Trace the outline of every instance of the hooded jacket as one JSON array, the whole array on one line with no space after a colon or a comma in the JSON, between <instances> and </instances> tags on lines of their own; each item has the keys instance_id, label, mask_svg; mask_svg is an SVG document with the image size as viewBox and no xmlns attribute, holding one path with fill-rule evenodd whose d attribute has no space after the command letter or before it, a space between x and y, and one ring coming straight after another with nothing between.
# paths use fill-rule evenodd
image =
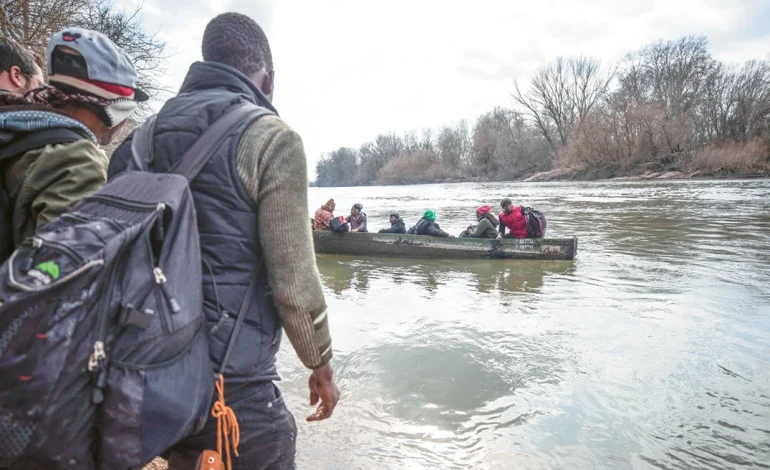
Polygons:
<instances>
[{"instance_id":1,"label":"hooded jacket","mask_svg":"<svg viewBox=\"0 0 770 470\"><path fill-rule=\"evenodd\" d=\"M31 133L48 129L67 128L82 136L82 140L61 144L47 145L10 158L5 164L5 169L2 173L2 185L7 191L11 208L12 238L14 247L18 246L23 240L34 234L37 229L61 215L82 199L90 195L106 183L107 177L108 158L98 146L95 135L82 123L59 112L40 105L31 104L0 107L0 133Z\"/></svg>"},{"instance_id":2,"label":"hooded jacket","mask_svg":"<svg viewBox=\"0 0 770 470\"><path fill-rule=\"evenodd\" d=\"M327 205L323 205L316 211L314 216L313 223L313 230L323 231L324 230L330 230L329 224L334 217L333 214L333 209Z\"/></svg>"},{"instance_id":3,"label":"hooded jacket","mask_svg":"<svg viewBox=\"0 0 770 470\"><path fill-rule=\"evenodd\" d=\"M384 233L405 234L406 232L405 223L401 218L397 218L391 225L391 227L379 230L378 234L379 233Z\"/></svg>"},{"instance_id":4,"label":"hooded jacket","mask_svg":"<svg viewBox=\"0 0 770 470\"><path fill-rule=\"evenodd\" d=\"M470 238L481 238L494 239L497 235L497 228L500 222L493 214L489 213L484 215L474 229L470 230L468 234Z\"/></svg>"},{"instance_id":5,"label":"hooded jacket","mask_svg":"<svg viewBox=\"0 0 770 470\"><path fill-rule=\"evenodd\" d=\"M416 225L410 228L407 234L422 235L434 236L439 237L449 237L448 233L441 230L439 224L423 217Z\"/></svg>"}]
</instances>

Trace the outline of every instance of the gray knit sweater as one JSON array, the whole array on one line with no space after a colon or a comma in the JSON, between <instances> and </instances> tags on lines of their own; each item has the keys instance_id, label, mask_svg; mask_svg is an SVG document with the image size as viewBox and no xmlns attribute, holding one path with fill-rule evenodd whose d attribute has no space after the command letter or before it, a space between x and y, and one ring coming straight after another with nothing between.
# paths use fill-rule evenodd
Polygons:
<instances>
[{"instance_id":1,"label":"gray knit sweater","mask_svg":"<svg viewBox=\"0 0 770 470\"><path fill-rule=\"evenodd\" d=\"M246 191L258 209L258 233L270 285L285 331L300 359L306 367L313 369L326 365L332 357L331 340L324 297L315 258L311 228L308 217L307 190L308 184L305 154L301 138L277 116L267 116L258 120L247 129L240 140L237 156L237 170Z\"/></svg>"}]
</instances>

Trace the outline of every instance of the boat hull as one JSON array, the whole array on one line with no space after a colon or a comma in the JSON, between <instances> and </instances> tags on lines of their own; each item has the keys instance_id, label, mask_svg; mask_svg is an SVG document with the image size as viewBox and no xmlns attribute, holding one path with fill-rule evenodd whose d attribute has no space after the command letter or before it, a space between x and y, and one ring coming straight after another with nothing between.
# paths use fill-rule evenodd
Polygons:
<instances>
[{"instance_id":1,"label":"boat hull","mask_svg":"<svg viewBox=\"0 0 770 470\"><path fill-rule=\"evenodd\" d=\"M488 239L446 238L425 236L369 233L334 233L327 231L313 231L315 253L360 256L364 257L371 256L407 258L440 259L505 259L528 260L572 260L576 257L578 241L576 237L564 239L505 239L501 241Z\"/></svg>"}]
</instances>

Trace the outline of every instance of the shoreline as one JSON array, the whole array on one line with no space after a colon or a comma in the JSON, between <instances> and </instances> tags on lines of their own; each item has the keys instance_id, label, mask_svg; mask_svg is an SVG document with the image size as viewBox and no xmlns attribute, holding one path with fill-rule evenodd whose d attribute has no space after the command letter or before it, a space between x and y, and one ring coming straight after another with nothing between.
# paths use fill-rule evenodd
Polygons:
<instances>
[{"instance_id":1,"label":"shoreline","mask_svg":"<svg viewBox=\"0 0 770 470\"><path fill-rule=\"evenodd\" d=\"M672 168L641 173L616 171L610 168L558 168L553 170L538 173L518 180L524 182L578 181L648 181L653 180L657 181L664 180L717 180L740 179L765 179L770 178L770 170L749 173L729 171L718 171L712 172L700 170L686 171Z\"/></svg>"},{"instance_id":2,"label":"shoreline","mask_svg":"<svg viewBox=\"0 0 770 470\"><path fill-rule=\"evenodd\" d=\"M401 186L467 183L502 183L506 182L517 183L531 183L564 182L570 181L577 182L625 182L644 181L695 180L702 181L770 179L770 171L755 173L735 173L729 172L713 173L698 171L685 172L676 170L648 172L643 174L601 175L582 169L558 169L538 173L510 180L494 180L486 177L452 178L435 181L418 181L401 184L382 184L374 183L366 185L331 186L318 186L311 182L310 187L325 188L380 186Z\"/></svg>"}]
</instances>

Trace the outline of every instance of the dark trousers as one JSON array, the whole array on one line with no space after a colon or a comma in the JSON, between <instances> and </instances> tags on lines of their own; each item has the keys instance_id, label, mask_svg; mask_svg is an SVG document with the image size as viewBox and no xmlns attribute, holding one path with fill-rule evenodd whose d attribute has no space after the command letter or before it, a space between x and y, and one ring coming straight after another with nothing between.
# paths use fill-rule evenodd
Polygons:
<instances>
[{"instance_id":1,"label":"dark trousers","mask_svg":"<svg viewBox=\"0 0 770 470\"><path fill-rule=\"evenodd\" d=\"M226 396L227 405L233 409L240 428L239 456L236 458L231 448L233 470L286 470L295 469L296 424L293 416L286 406L278 388L273 382L255 384L239 388L232 401ZM210 417L203 430L195 436L185 439L173 447L169 459L169 470L192 470L191 464L204 449L217 450L217 419ZM223 461L227 458L222 454Z\"/></svg>"}]
</instances>

